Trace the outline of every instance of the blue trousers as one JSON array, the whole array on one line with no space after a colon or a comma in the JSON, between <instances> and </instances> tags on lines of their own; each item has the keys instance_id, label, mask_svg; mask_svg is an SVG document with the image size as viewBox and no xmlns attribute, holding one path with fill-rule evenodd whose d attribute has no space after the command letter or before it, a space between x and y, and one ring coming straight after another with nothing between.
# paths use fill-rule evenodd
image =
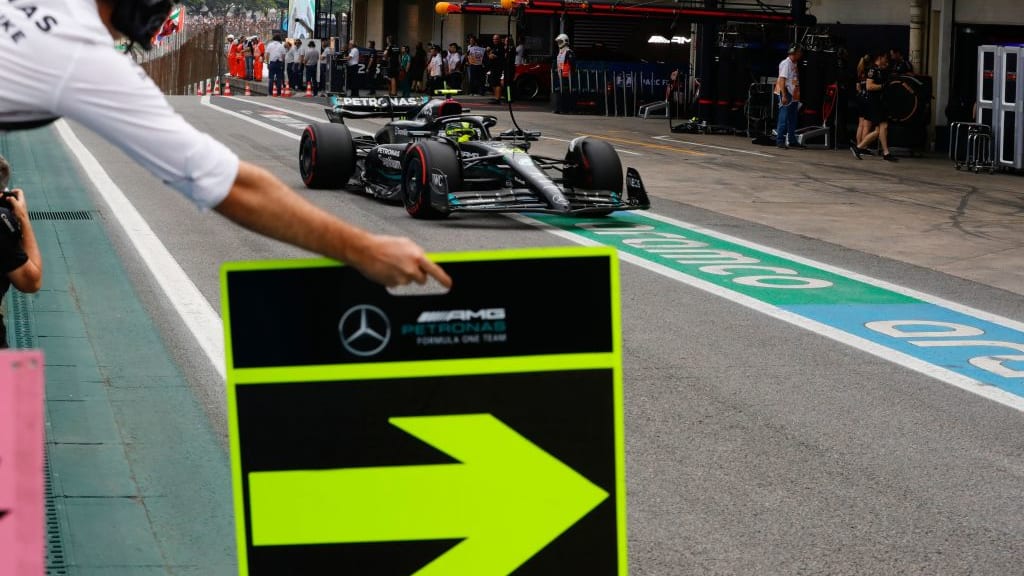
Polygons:
<instances>
[{"instance_id":1,"label":"blue trousers","mask_svg":"<svg viewBox=\"0 0 1024 576\"><path fill-rule=\"evenodd\" d=\"M279 61L268 62L269 79L268 88L268 95L272 94L275 86L279 95L283 92L284 74L284 62Z\"/></svg>"},{"instance_id":2,"label":"blue trousers","mask_svg":"<svg viewBox=\"0 0 1024 576\"><path fill-rule=\"evenodd\" d=\"M777 145L782 146L786 145L788 139L788 144L798 144L796 133L799 110L799 102L791 100L787 105L780 105L776 132L777 134ZM779 98L778 102L782 102Z\"/></svg>"}]
</instances>

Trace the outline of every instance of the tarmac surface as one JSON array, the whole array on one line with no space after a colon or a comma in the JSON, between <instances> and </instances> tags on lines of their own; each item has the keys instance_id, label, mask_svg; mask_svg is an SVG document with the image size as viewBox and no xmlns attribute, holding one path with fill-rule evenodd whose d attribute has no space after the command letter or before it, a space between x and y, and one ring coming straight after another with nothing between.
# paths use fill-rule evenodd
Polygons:
<instances>
[{"instance_id":1,"label":"tarmac surface","mask_svg":"<svg viewBox=\"0 0 1024 576\"><path fill-rule=\"evenodd\" d=\"M722 574L1019 574L1024 531L1024 420L1014 371L1024 370L1020 357L1002 352L1008 386L972 383L949 375L957 363L910 360L793 316L817 313L804 303L755 301L707 285L620 245L625 384L629 570L633 575ZM46 223L40 233L46 269L45 290L22 301L32 320L31 342L48 354L48 452L56 482L53 496L67 574L232 574L236 567L222 369L178 311L187 289L167 290L159 267L107 199L52 128L0 142L20 175L32 209L85 210L96 216L92 221ZM569 140L586 134L609 140L644 179L659 227L735 240L767 263L765 254L819 270L879 282L874 288L927 297L946 312L978 311L1014 338L1024 331L1024 182L1019 175L958 173L944 156L903 157L896 165L871 157L858 161L846 150L776 150L740 137L671 133L666 120L554 115L537 106L514 104L519 126L544 131L530 152L561 157ZM530 218L463 214L438 222L413 221L403 210L354 193L303 189L297 171L297 136L307 123L324 119L319 99L172 97L178 112L326 209L372 231L411 236L432 252L567 245L577 239L570 228L554 234ZM232 226L214 213L201 214L92 133L72 124L71 130L149 226L142 236L158 239L213 314L220 309L219 266L226 261L303 257L309 254ZM499 117L498 129L511 127L507 109L466 97L474 111ZM383 120L351 121L355 129L373 131ZM859 326L863 309L843 301ZM286 306L291 295L278 295L269 303Z\"/></svg>"}]
</instances>

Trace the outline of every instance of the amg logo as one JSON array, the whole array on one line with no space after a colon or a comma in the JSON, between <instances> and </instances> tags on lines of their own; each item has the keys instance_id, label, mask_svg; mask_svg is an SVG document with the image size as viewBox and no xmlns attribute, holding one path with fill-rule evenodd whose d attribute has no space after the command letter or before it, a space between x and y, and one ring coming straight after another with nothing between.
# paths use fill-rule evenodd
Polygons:
<instances>
[{"instance_id":1,"label":"amg logo","mask_svg":"<svg viewBox=\"0 0 1024 576\"><path fill-rule=\"evenodd\" d=\"M505 308L488 308L490 309L468 310L426 311L421 313L416 321L419 323L442 322L479 320L504 320L506 316Z\"/></svg>"}]
</instances>

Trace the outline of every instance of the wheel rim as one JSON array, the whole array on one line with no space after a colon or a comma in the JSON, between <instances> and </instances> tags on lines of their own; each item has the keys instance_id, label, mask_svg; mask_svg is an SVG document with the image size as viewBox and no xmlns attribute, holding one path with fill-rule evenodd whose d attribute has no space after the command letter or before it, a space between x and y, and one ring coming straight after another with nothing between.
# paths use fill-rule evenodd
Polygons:
<instances>
[{"instance_id":1,"label":"wheel rim","mask_svg":"<svg viewBox=\"0 0 1024 576\"><path fill-rule=\"evenodd\" d=\"M419 177L422 171L422 164L419 158L414 155L410 159L406 168L405 177L406 197L409 206L415 206L419 204L422 192L423 184Z\"/></svg>"},{"instance_id":2,"label":"wheel rim","mask_svg":"<svg viewBox=\"0 0 1024 576\"><path fill-rule=\"evenodd\" d=\"M314 161L314 150L313 141L304 134L300 146L300 169L303 180L308 182L313 169Z\"/></svg>"},{"instance_id":3,"label":"wheel rim","mask_svg":"<svg viewBox=\"0 0 1024 576\"><path fill-rule=\"evenodd\" d=\"M519 91L522 98L528 100L534 99L539 94L539 85L537 81L531 77L527 76L519 80Z\"/></svg>"}]
</instances>

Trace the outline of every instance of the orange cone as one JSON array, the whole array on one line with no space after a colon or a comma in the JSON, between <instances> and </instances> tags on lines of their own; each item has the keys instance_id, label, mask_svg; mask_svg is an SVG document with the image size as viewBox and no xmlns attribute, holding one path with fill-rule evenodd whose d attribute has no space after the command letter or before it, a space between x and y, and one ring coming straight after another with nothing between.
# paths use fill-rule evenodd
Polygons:
<instances>
[{"instance_id":1,"label":"orange cone","mask_svg":"<svg viewBox=\"0 0 1024 576\"><path fill-rule=\"evenodd\" d=\"M204 94L204 85L202 81L201 81L197 83L197 85L196 92L198 96L203 96Z\"/></svg>"},{"instance_id":2,"label":"orange cone","mask_svg":"<svg viewBox=\"0 0 1024 576\"><path fill-rule=\"evenodd\" d=\"M272 84L271 87L271 96L274 97L278 97L279 95L277 89L276 84Z\"/></svg>"},{"instance_id":3,"label":"orange cone","mask_svg":"<svg viewBox=\"0 0 1024 576\"><path fill-rule=\"evenodd\" d=\"M226 82L225 83L223 95L226 96L232 96L231 85L230 83Z\"/></svg>"},{"instance_id":4,"label":"orange cone","mask_svg":"<svg viewBox=\"0 0 1024 576\"><path fill-rule=\"evenodd\" d=\"M247 96L252 96L250 85L248 82L246 82L244 95Z\"/></svg>"},{"instance_id":5,"label":"orange cone","mask_svg":"<svg viewBox=\"0 0 1024 576\"><path fill-rule=\"evenodd\" d=\"M305 93L305 97L313 97L313 93L311 81L308 81L307 84L306 92Z\"/></svg>"},{"instance_id":6,"label":"orange cone","mask_svg":"<svg viewBox=\"0 0 1024 576\"><path fill-rule=\"evenodd\" d=\"M211 94L212 92L212 83L210 79L206 79L205 93L207 94Z\"/></svg>"},{"instance_id":7,"label":"orange cone","mask_svg":"<svg viewBox=\"0 0 1024 576\"><path fill-rule=\"evenodd\" d=\"M291 98L293 95L289 85L285 82L282 96Z\"/></svg>"},{"instance_id":8,"label":"orange cone","mask_svg":"<svg viewBox=\"0 0 1024 576\"><path fill-rule=\"evenodd\" d=\"M214 94L217 95L221 95L221 88L219 76L216 80L214 88Z\"/></svg>"}]
</instances>

